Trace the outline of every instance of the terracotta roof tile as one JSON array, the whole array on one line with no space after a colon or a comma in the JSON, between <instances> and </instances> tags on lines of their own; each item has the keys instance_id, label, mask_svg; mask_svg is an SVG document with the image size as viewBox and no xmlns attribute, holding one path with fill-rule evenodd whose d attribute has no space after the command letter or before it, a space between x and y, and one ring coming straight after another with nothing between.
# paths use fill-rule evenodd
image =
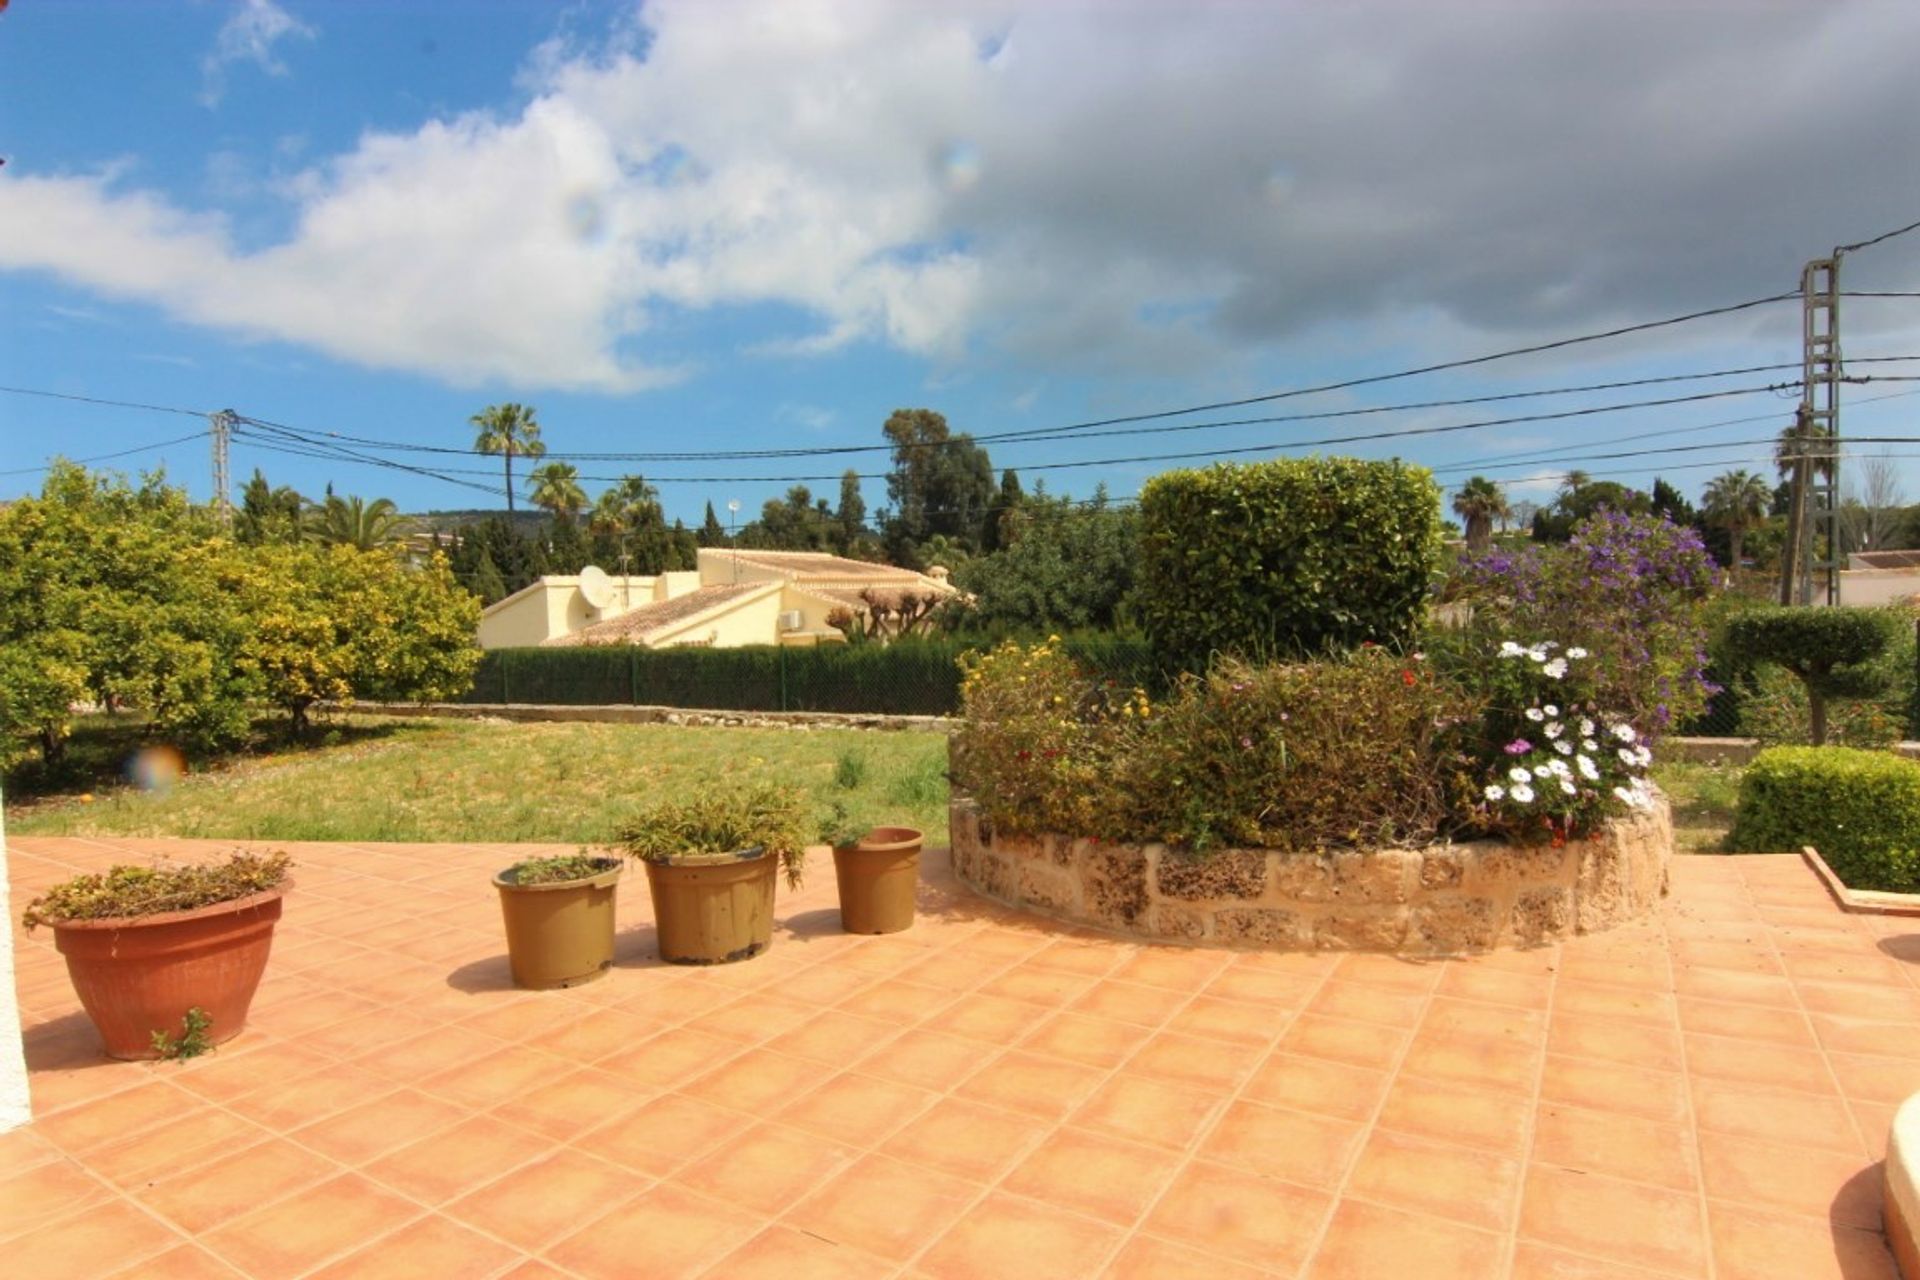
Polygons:
<instances>
[{"instance_id":1,"label":"terracotta roof tile","mask_svg":"<svg viewBox=\"0 0 1920 1280\"><path fill-rule=\"evenodd\" d=\"M653 635L732 601L776 587L771 583L750 583L735 585L706 586L667 600L646 604L615 617L593 624L573 633L548 639L542 644L549 647L646 643Z\"/></svg>"}]
</instances>

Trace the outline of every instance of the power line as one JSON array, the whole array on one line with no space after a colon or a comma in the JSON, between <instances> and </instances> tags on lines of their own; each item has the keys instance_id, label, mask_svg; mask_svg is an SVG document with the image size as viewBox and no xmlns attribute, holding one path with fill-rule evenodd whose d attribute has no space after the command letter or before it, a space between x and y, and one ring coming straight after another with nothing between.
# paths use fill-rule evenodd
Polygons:
<instances>
[{"instance_id":1,"label":"power line","mask_svg":"<svg viewBox=\"0 0 1920 1280\"><path fill-rule=\"evenodd\" d=\"M967 442L975 445L1021 443L1222 429L1243 426L1326 420L1595 392L1678 382L1695 381L1801 368L1797 362L1781 363L1476 396L1285 415L1261 416L1217 421L1091 431L1069 436L1065 427L969 436ZM921 443L827 446L787 449L662 452L549 452L541 456L549 460L604 461L650 463L779 459L951 448L959 440ZM490 456L473 449L404 443L251 419L260 425L348 442L363 447L390 451L466 457Z\"/></svg>"},{"instance_id":2,"label":"power line","mask_svg":"<svg viewBox=\"0 0 1920 1280\"><path fill-rule=\"evenodd\" d=\"M204 412L176 407L93 397L36 389L0 385L0 393L4 393L69 401L103 406L127 408L198 417L209 416Z\"/></svg>"},{"instance_id":3,"label":"power line","mask_svg":"<svg viewBox=\"0 0 1920 1280\"><path fill-rule=\"evenodd\" d=\"M1835 250L1836 255L1855 251L1873 246L1920 229L1920 220L1864 241L1848 245L1838 246Z\"/></svg>"},{"instance_id":4,"label":"power line","mask_svg":"<svg viewBox=\"0 0 1920 1280\"><path fill-rule=\"evenodd\" d=\"M183 443L204 437L208 433L203 430L178 437L91 457L65 460L78 465L89 465ZM43 466L29 467L0 471L0 476L11 476L46 472L52 470L55 464L48 464Z\"/></svg>"},{"instance_id":5,"label":"power line","mask_svg":"<svg viewBox=\"0 0 1920 1280\"><path fill-rule=\"evenodd\" d=\"M1352 443L1453 433L1490 427L1542 421L1555 421L1638 409L1662 407L1775 391L1792 384L1783 383L1730 389L1617 404L1593 406L1542 414L1520 415L1462 423L1323 437L1311 440L1278 442L1246 447L1024 465L1016 470L1029 472L1074 469L1097 466L1226 457ZM648 482L655 484L776 484L829 483L843 479L841 475L793 475L785 476L653 476ZM429 470L415 467L406 469L443 478L455 475L491 474L474 469ZM313 447L334 447L298 434L292 428L276 428L280 433ZM583 475L576 480L616 483L626 477ZM403 465L356 455L359 460L398 466ZM855 473L862 480L879 477Z\"/></svg>"}]
</instances>

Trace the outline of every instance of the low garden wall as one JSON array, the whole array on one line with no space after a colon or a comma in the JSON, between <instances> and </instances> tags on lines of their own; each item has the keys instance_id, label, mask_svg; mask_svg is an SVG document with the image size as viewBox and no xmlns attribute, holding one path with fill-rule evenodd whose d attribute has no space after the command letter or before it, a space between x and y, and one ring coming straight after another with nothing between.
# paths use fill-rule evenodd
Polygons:
<instances>
[{"instance_id":1,"label":"low garden wall","mask_svg":"<svg viewBox=\"0 0 1920 1280\"><path fill-rule=\"evenodd\" d=\"M1124 845L1064 836L1008 836L987 830L971 800L955 799L950 810L952 864L959 878L988 897L1058 919L1163 940L1274 950L1342 949L1417 954L1450 954L1535 944L1605 929L1643 915L1666 893L1673 842L1669 806L1662 796L1652 808L1615 821L1595 839L1530 848L1492 841L1433 845L1418 849L1342 850L1319 854L1234 849L1194 858L1158 844Z\"/></svg>"}]
</instances>

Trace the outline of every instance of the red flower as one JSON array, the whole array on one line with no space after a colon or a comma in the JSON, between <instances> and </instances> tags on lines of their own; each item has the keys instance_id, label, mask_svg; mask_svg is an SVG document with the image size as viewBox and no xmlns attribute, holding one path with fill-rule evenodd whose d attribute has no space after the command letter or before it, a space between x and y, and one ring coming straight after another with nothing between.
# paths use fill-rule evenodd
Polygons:
<instances>
[{"instance_id":1,"label":"red flower","mask_svg":"<svg viewBox=\"0 0 1920 1280\"><path fill-rule=\"evenodd\" d=\"M1401 676L1404 686L1411 687L1417 684L1417 678L1412 670L1403 670Z\"/></svg>"}]
</instances>

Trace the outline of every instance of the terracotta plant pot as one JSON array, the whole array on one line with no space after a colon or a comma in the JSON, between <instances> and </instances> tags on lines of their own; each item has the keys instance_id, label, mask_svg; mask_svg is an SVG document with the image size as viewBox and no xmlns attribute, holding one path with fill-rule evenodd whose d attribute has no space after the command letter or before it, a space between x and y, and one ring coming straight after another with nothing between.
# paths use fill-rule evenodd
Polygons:
<instances>
[{"instance_id":1,"label":"terracotta plant pot","mask_svg":"<svg viewBox=\"0 0 1920 1280\"><path fill-rule=\"evenodd\" d=\"M206 1042L217 1045L233 1038L244 1028L248 1010L268 960L274 927L282 913L282 899L292 882L286 881L268 892L192 910L146 916L51 922L58 951L65 956L71 981L109 1056L127 1060L159 1058L152 1039L156 1030L177 1037L189 1009L198 1008L208 1016Z\"/></svg>"},{"instance_id":2,"label":"terracotta plant pot","mask_svg":"<svg viewBox=\"0 0 1920 1280\"><path fill-rule=\"evenodd\" d=\"M757 847L732 853L684 855L665 861L648 858L645 863L655 913L661 959L676 964L718 964L745 960L767 949L771 941L777 859L763 848Z\"/></svg>"},{"instance_id":3,"label":"terracotta plant pot","mask_svg":"<svg viewBox=\"0 0 1920 1280\"><path fill-rule=\"evenodd\" d=\"M533 990L575 987L603 976L612 966L615 943L615 899L622 868L617 862L609 869L584 878L531 885L518 884L513 867L499 873L492 880L499 892L507 938L510 967L515 985Z\"/></svg>"},{"instance_id":4,"label":"terracotta plant pot","mask_svg":"<svg viewBox=\"0 0 1920 1280\"><path fill-rule=\"evenodd\" d=\"M843 927L848 933L881 934L906 930L913 925L919 858L924 834L915 828L883 827L873 830L853 845L833 849Z\"/></svg>"}]
</instances>

